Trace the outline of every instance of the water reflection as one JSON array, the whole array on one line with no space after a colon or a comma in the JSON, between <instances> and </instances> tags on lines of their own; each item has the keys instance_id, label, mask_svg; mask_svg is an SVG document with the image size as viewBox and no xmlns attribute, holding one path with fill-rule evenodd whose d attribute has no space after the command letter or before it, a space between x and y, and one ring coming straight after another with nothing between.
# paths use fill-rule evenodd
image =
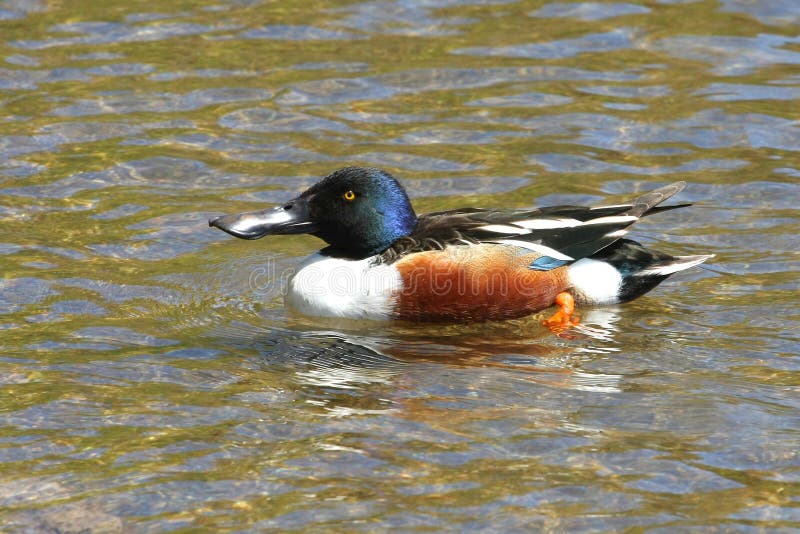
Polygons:
<instances>
[{"instance_id":1,"label":"water reflection","mask_svg":"<svg viewBox=\"0 0 800 534\"><path fill-rule=\"evenodd\" d=\"M270 365L283 362L297 367L295 379L305 386L357 389L369 384L390 384L403 381L401 376L410 372L416 373L426 366L446 365L461 368L493 369L508 372L509 377L560 387L589 391L618 391L622 376L602 373L586 373L571 368L571 358L547 343L551 335L531 319L517 321L516 327L529 331L525 338L513 337L504 343L498 339L502 332L512 332L515 328L507 324L477 326L473 335L458 327L428 328L411 325L407 327L381 327L379 336L373 323L351 320L352 333L308 329L300 338L293 335L269 347L264 354ZM581 325L564 338L568 340L580 340L580 346L575 349L575 354L611 354L619 351L614 342L615 325L620 316L612 309L588 310L581 318ZM476 332L493 328L495 337L488 338ZM341 321L329 321L333 324L341 325ZM425 336L420 336L420 328L426 332Z\"/></svg>"}]
</instances>

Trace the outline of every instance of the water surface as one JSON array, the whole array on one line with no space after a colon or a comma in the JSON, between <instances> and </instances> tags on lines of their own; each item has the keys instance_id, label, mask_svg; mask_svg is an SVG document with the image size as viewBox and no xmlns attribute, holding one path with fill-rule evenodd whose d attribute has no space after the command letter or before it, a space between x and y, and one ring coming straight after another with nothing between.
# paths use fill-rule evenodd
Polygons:
<instances>
[{"instance_id":1,"label":"water surface","mask_svg":"<svg viewBox=\"0 0 800 534\"><path fill-rule=\"evenodd\" d=\"M301 2L66 2L0 0L0 526L8 532L323 531L788 531L800 528L798 246L800 186L800 6L791 0L560 2L497 0L401 0ZM402 178L419 212L468 206L520 207L561 203L615 203L678 178L689 182L679 199L696 205L638 223L634 237L671 254L717 254L707 268L681 273L634 303L582 312L583 325L564 338L551 335L535 317L483 325L417 326L319 320L292 315L282 307L283 275L321 243L305 236L242 242L206 227L208 216L280 203L346 163L380 166Z\"/></svg>"}]
</instances>

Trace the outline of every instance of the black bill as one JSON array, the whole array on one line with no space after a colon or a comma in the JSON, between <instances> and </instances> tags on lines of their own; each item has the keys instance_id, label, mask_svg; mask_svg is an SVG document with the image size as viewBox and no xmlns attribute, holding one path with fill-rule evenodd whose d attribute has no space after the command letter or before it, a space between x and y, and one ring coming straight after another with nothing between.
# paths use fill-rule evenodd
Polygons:
<instances>
[{"instance_id":1,"label":"black bill","mask_svg":"<svg viewBox=\"0 0 800 534\"><path fill-rule=\"evenodd\" d=\"M317 229L316 224L309 219L307 200L298 198L284 205L263 210L231 215L218 216L209 220L209 226L218 228L236 237L244 239L257 239L267 235L314 233Z\"/></svg>"}]
</instances>

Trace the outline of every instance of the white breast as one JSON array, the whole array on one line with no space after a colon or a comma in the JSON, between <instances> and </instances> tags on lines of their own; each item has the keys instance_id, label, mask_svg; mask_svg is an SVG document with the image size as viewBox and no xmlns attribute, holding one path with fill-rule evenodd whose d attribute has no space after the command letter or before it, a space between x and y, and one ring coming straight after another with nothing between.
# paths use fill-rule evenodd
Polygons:
<instances>
[{"instance_id":1,"label":"white breast","mask_svg":"<svg viewBox=\"0 0 800 534\"><path fill-rule=\"evenodd\" d=\"M303 261L295 275L290 279L286 296L287 305L300 312L307 315L364 319L385 320L391 318L395 302L393 295L403 287L400 274L394 266L373 263L374 258L355 260L333 258L316 253Z\"/></svg>"}]
</instances>

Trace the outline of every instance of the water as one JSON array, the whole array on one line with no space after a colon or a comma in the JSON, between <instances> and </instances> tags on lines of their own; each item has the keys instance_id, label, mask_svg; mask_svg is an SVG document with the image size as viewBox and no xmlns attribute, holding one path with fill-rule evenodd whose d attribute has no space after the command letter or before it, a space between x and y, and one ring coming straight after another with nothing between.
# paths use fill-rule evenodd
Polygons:
<instances>
[{"instance_id":1,"label":"water","mask_svg":"<svg viewBox=\"0 0 800 534\"><path fill-rule=\"evenodd\" d=\"M574 3L454 0L307 3L248 0L128 3L2 0L0 15L0 526L8 532L120 532L296 530L335 531L789 531L800 527L798 246L800 151L800 4L791 0ZM696 202L692 208L661 214L637 224L634 237L667 253L717 255L708 267L679 274L642 299L619 307L582 311L583 325L564 338L546 332L536 317L486 325L416 326L327 321L296 316L284 310L280 293L283 273L320 245L313 237L279 237L244 243L206 227L209 215L255 209L285 200L345 163L383 166L404 180L419 212L460 207L619 202L669 181L688 180L678 200Z\"/></svg>"}]
</instances>

